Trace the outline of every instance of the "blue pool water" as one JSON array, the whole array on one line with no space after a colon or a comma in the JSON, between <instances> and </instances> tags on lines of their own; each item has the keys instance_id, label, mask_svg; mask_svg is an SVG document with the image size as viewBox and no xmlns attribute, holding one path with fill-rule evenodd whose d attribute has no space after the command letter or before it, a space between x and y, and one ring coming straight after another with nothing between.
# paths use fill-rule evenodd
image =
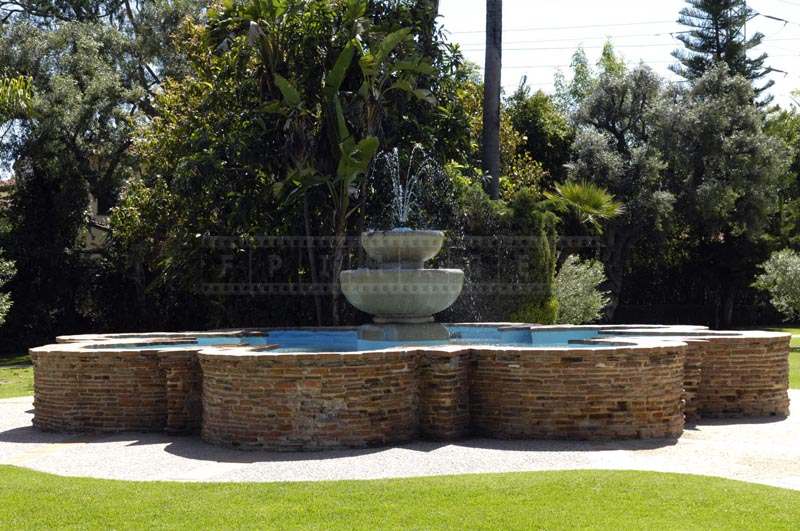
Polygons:
<instances>
[{"instance_id":1,"label":"blue pool water","mask_svg":"<svg viewBox=\"0 0 800 531\"><path fill-rule=\"evenodd\" d=\"M146 344L123 343L108 345L96 345L92 347L107 350L127 350L131 349L152 350L189 348L195 349L199 346L239 345L246 346L280 345L280 347L268 352L279 353L318 352L349 352L386 349L401 346L477 345L540 348L590 348L594 346L578 343L590 339L597 338L599 334L597 329L558 330L552 329L537 330L509 328L505 329L482 326L447 326L451 336L449 341L371 341L359 339L356 330L276 330L257 335L234 337L202 337L182 343L160 343Z\"/></svg>"}]
</instances>

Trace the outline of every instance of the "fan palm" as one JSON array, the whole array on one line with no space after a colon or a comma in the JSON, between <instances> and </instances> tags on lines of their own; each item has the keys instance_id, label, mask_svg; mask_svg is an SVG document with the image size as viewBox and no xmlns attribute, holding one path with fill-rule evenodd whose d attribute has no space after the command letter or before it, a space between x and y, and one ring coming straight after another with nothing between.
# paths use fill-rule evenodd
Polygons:
<instances>
[{"instance_id":1,"label":"fan palm","mask_svg":"<svg viewBox=\"0 0 800 531\"><path fill-rule=\"evenodd\" d=\"M563 216L573 217L582 226L589 227L599 233L603 233L603 223L620 215L624 210L623 205L614 199L613 195L600 186L586 181L580 182L573 181L556 185L554 192L546 192L547 204L554 210Z\"/></svg>"}]
</instances>

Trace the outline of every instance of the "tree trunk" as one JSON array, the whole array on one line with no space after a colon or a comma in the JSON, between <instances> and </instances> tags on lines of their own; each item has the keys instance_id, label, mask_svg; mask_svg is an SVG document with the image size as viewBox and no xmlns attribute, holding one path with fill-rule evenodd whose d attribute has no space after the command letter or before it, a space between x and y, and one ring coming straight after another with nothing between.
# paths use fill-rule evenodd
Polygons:
<instances>
[{"instance_id":1,"label":"tree trunk","mask_svg":"<svg viewBox=\"0 0 800 531\"><path fill-rule=\"evenodd\" d=\"M494 199L499 199L499 181L501 168L500 153L500 113L502 53L502 0L487 0L485 67L484 76L483 131L483 171L491 177L489 190L490 196Z\"/></svg>"},{"instance_id":2,"label":"tree trunk","mask_svg":"<svg viewBox=\"0 0 800 531\"><path fill-rule=\"evenodd\" d=\"M416 6L416 15L421 22L420 36L419 37L423 55L433 59L437 52L434 45L434 36L436 32L436 22L439 12L439 0L418 0Z\"/></svg>"},{"instance_id":3,"label":"tree trunk","mask_svg":"<svg viewBox=\"0 0 800 531\"><path fill-rule=\"evenodd\" d=\"M735 287L722 287L723 292L721 299L721 319L720 326L724 329L730 329L733 325L733 318L737 291Z\"/></svg>"},{"instance_id":4,"label":"tree trunk","mask_svg":"<svg viewBox=\"0 0 800 531\"><path fill-rule=\"evenodd\" d=\"M331 293L332 315L333 325L337 327L340 323L339 306L339 300L340 282L339 277L342 267L344 256L344 249L346 241L347 217L347 201L342 206L341 204L335 214L334 244L333 255Z\"/></svg>"},{"instance_id":5,"label":"tree trunk","mask_svg":"<svg viewBox=\"0 0 800 531\"><path fill-rule=\"evenodd\" d=\"M312 280L315 289L319 287L319 282L314 245L312 239L308 198L308 192L304 192L303 201L304 226L305 230L307 252ZM316 315L317 326L322 326L322 308L320 296L316 291L313 296L314 300Z\"/></svg>"},{"instance_id":6,"label":"tree trunk","mask_svg":"<svg viewBox=\"0 0 800 531\"><path fill-rule=\"evenodd\" d=\"M610 302L606 309L606 320L612 321L620 300L621 293L623 285L624 267L627 248L626 239L619 236L615 230L610 228L606 233L606 246L603 252L603 257L602 261L604 265L607 281L603 289L609 292Z\"/></svg>"}]
</instances>

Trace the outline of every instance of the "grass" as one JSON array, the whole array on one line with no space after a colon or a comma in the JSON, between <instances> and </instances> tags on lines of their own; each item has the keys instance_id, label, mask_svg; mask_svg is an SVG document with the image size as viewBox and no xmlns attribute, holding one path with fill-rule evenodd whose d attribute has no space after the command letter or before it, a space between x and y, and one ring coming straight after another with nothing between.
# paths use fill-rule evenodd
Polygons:
<instances>
[{"instance_id":1,"label":"grass","mask_svg":"<svg viewBox=\"0 0 800 531\"><path fill-rule=\"evenodd\" d=\"M30 357L26 354L12 357L0 358L0 399L24 396L29 396L33 394L33 369L31 365ZM23 367L18 367L21 365L26 365Z\"/></svg>"},{"instance_id":2,"label":"grass","mask_svg":"<svg viewBox=\"0 0 800 531\"><path fill-rule=\"evenodd\" d=\"M476 475L368 481L254 484L143 483L60 477L3 465L0 469L0 529L64 528L99 529L169 528L174 529L268 528L291 529L495 529L528 528L688 529L795 528L800 519L800 492L709 477L625 471L579 471Z\"/></svg>"},{"instance_id":3,"label":"grass","mask_svg":"<svg viewBox=\"0 0 800 531\"><path fill-rule=\"evenodd\" d=\"M795 389L800 389L800 337L792 339L791 343L790 364L790 388ZM790 333L796 336L800 336L800 328L785 328L777 330L783 332Z\"/></svg>"}]
</instances>

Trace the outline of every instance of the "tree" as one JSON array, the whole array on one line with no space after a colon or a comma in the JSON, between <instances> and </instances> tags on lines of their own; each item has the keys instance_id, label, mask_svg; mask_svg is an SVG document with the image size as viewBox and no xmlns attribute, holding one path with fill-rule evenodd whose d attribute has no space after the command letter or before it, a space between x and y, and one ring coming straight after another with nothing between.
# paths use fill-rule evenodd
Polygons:
<instances>
[{"instance_id":1,"label":"tree","mask_svg":"<svg viewBox=\"0 0 800 531\"><path fill-rule=\"evenodd\" d=\"M507 101L507 107L504 114L509 116L513 127L522 137L522 141L518 148L518 153L526 153L533 159L541 163L549 175L549 184L563 180L566 174L565 165L569 159L569 149L575 134L567 118L558 108L551 97L541 91L531 92L524 79L518 88Z\"/></svg>"},{"instance_id":2,"label":"tree","mask_svg":"<svg viewBox=\"0 0 800 531\"><path fill-rule=\"evenodd\" d=\"M742 76L732 74L723 62L713 67L689 89L676 88L664 110L664 122L659 134L670 186L676 193L676 211L684 226L684 245L691 246L697 275L713 293L718 315L716 321L719 326L728 326L732 323L737 296L751 284L758 264L766 259L769 246L764 234L779 203L778 193L786 177L790 158L785 144L765 131L763 114L754 102L754 92L749 82Z\"/></svg>"},{"instance_id":3,"label":"tree","mask_svg":"<svg viewBox=\"0 0 800 531\"><path fill-rule=\"evenodd\" d=\"M602 264L594 260L583 261L577 255L569 255L561 266L555 278L554 289L554 294L558 304L557 323L579 325L597 321L602 318L604 309L610 301L608 294L600 290L600 286L606 282Z\"/></svg>"},{"instance_id":4,"label":"tree","mask_svg":"<svg viewBox=\"0 0 800 531\"><path fill-rule=\"evenodd\" d=\"M3 288L15 273L15 268L13 262L3 259L2 255L0 255L0 288ZM12 305L12 302L10 294L4 291L0 291L0 326L4 323L6 317Z\"/></svg>"},{"instance_id":5,"label":"tree","mask_svg":"<svg viewBox=\"0 0 800 531\"><path fill-rule=\"evenodd\" d=\"M576 117L578 131L573 147L573 158L568 167L569 179L593 183L605 189L622 204L623 213L606 224L603 235L604 245L600 252L608 278L607 288L611 298L608 313L612 319L623 286L625 269L632 250L638 242L660 228L671 215L674 197L665 187L663 154L654 140L659 125L658 112L664 100L664 93L661 79L646 66L640 66L621 76L606 73L600 76L591 94L585 99Z\"/></svg>"},{"instance_id":6,"label":"tree","mask_svg":"<svg viewBox=\"0 0 800 531\"><path fill-rule=\"evenodd\" d=\"M778 252L773 253L767 261L759 266L762 272L757 278L754 287L769 293L771 304L789 321L800 318L800 254L790 249L785 249Z\"/></svg>"},{"instance_id":7,"label":"tree","mask_svg":"<svg viewBox=\"0 0 800 531\"><path fill-rule=\"evenodd\" d=\"M463 76L458 60L434 34L435 58L421 56L422 44L406 28L417 26L406 3L314 0L298 0L287 2L248 2L209 12L208 23L185 24L177 37L187 75L175 80L167 79L154 103L156 118L139 128L135 148L142 176L128 182L121 205L112 214L113 259L144 288L143 300L176 328L182 324L174 318L181 302L201 305L208 327L264 323L301 324L332 321L356 316L330 296L315 296L315 304L297 304L297 299L253 291L254 296L197 294L197 287L206 282L265 282L265 274L233 281L216 270L202 267L203 257L220 258L202 246L207 236L228 236L238 243L230 252L235 261L250 255L256 263L277 252L257 247L258 237L311 236L318 245L280 254L281 269L268 278L274 284L332 286L335 280L333 249L318 246L319 239L341 242L341 237L379 226L389 201L384 183L376 174L366 183L367 210L359 209L366 160L358 146L365 138L379 138L386 148L421 143L434 146L439 156L460 159L469 141L463 107L456 97ZM345 17L350 5L356 19Z\"/></svg>"},{"instance_id":8,"label":"tree","mask_svg":"<svg viewBox=\"0 0 800 531\"><path fill-rule=\"evenodd\" d=\"M800 114L794 106L790 110L782 109L768 113L764 131L772 137L785 144L789 151L791 164L785 179L782 180L777 196L779 198L778 209L771 221L771 225L768 231L768 235L774 248L778 249L787 247L800 248Z\"/></svg>"},{"instance_id":9,"label":"tree","mask_svg":"<svg viewBox=\"0 0 800 531\"><path fill-rule=\"evenodd\" d=\"M688 31L678 34L677 38L684 44L685 49L674 51L672 55L679 62L671 66L671 70L688 80L695 81L700 78L717 63L725 63L732 73L741 75L753 83L757 97L775 84L771 79L760 86L756 86L757 82L774 71L765 65L768 55L764 52L752 58L747 54L762 43L764 35L758 32L748 37L746 33L746 24L758 14L747 5L746 0L687 0L689 6L682 9L678 22L687 27Z\"/></svg>"},{"instance_id":10,"label":"tree","mask_svg":"<svg viewBox=\"0 0 800 531\"><path fill-rule=\"evenodd\" d=\"M357 189L366 194L366 179L371 162L379 146L386 100L392 92L402 92L431 103L437 102L430 91L416 86L417 76L434 73L431 62L416 55L411 44L411 28L398 28L388 33L377 32L366 18L368 6L366 0L347 0L332 6L327 3L301 1L279 2L269 0L265 2L247 2L211 15L210 20L215 31L246 31L259 65L257 74L262 84L268 112L275 114L289 133L285 148L292 164L283 183L287 191L304 193L312 187L322 186L330 199L334 242L332 267L333 323L339 324L338 279L344 257L344 245L350 218L364 210L363 197L361 207L351 208ZM319 42L312 51L309 42L295 40L289 35L303 25L303 17L312 9L328 19L329 42ZM309 70L310 53L318 55L323 62L317 72ZM356 91L347 89L351 84Z\"/></svg>"},{"instance_id":11,"label":"tree","mask_svg":"<svg viewBox=\"0 0 800 531\"><path fill-rule=\"evenodd\" d=\"M0 158L13 166L15 181L9 212L11 230L6 249L19 271L10 284L15 302L3 335L27 343L68 330L81 331L95 309L87 300L86 283L103 284L98 265L75 252L76 240L85 223L89 192L98 199L102 211L113 205L121 185L135 172L136 158L130 149L136 125L152 118L151 100L164 75L179 76L181 59L173 53L171 35L184 16L201 11L203 4L186 0L139 3L123 1L37 1L3 2L0 7L0 71L17 73L27 78L33 93L26 115L18 118L0 143Z\"/></svg>"},{"instance_id":12,"label":"tree","mask_svg":"<svg viewBox=\"0 0 800 531\"><path fill-rule=\"evenodd\" d=\"M486 44L484 72L483 127L483 167L485 174L491 177L489 188L490 196L494 199L498 199L500 194L500 177L501 171L500 148L501 77L502 71L502 0L486 0L486 7L487 14L486 23Z\"/></svg>"},{"instance_id":13,"label":"tree","mask_svg":"<svg viewBox=\"0 0 800 531\"><path fill-rule=\"evenodd\" d=\"M603 233L603 224L620 215L624 211L624 207L610 194L604 189L596 184L588 182L568 182L556 185L554 192L545 192L549 205L556 212L566 217L572 218L578 225L587 227L597 233Z\"/></svg>"},{"instance_id":14,"label":"tree","mask_svg":"<svg viewBox=\"0 0 800 531\"><path fill-rule=\"evenodd\" d=\"M554 93L553 100L560 111L566 115L572 117L576 114L584 100L590 95L600 76L605 74L614 77L625 75L626 67L624 60L616 54L612 42L608 41L604 44L600 59L594 67L591 65L584 49L580 46L573 54L570 66L572 73L572 78L568 81L562 71L557 71L554 77Z\"/></svg>"},{"instance_id":15,"label":"tree","mask_svg":"<svg viewBox=\"0 0 800 531\"><path fill-rule=\"evenodd\" d=\"M21 76L0 78L0 125L14 118L25 116L29 108L32 96L29 78ZM4 287L14 275L16 271L14 263L3 258L4 252L0 248L0 288ZM0 326L4 323L12 304L11 295L3 290L0 294ZM7 130L0 135L0 140L4 137Z\"/></svg>"}]
</instances>

